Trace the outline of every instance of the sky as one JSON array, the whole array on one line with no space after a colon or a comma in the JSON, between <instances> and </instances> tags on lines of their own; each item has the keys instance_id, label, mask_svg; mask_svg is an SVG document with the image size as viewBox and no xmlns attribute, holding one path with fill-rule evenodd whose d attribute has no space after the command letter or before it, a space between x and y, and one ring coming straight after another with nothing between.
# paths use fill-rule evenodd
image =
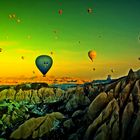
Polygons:
<instances>
[{"instance_id":1,"label":"sky","mask_svg":"<svg viewBox=\"0 0 140 140\"><path fill-rule=\"evenodd\" d=\"M47 55L51 56L53 60L53 64L46 76L65 76L92 79L100 79L104 78L110 73L114 78L122 76L127 74L130 68L136 70L140 68L140 60L137 59L140 57L140 1L138 0L66 0L0 0L0 47L2 50L0 53L0 77L13 77L32 76L34 71L37 76L42 75L35 64L35 59L40 55ZM89 59L87 52L91 50L95 50L97 55L93 62ZM88 8L92 9L92 13L88 13ZM62 9L62 15L58 11ZM114 72L110 72L112 68ZM24 59L21 59L23 55Z\"/></svg>"}]
</instances>

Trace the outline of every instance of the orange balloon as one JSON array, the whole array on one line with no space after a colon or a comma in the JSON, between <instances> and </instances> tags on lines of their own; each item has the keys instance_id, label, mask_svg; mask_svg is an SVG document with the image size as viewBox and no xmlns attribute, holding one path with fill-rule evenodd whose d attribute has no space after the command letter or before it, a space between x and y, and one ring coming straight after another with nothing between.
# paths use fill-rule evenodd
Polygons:
<instances>
[{"instance_id":1,"label":"orange balloon","mask_svg":"<svg viewBox=\"0 0 140 140\"><path fill-rule=\"evenodd\" d=\"M93 62L93 59L96 58L96 52L92 50L91 49L88 53L88 55L92 62Z\"/></svg>"}]
</instances>

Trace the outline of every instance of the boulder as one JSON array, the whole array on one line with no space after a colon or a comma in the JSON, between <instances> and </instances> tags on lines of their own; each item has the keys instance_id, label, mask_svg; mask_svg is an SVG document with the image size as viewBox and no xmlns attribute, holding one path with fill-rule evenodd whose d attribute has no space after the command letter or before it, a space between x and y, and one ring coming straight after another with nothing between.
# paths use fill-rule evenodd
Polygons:
<instances>
[{"instance_id":1,"label":"boulder","mask_svg":"<svg viewBox=\"0 0 140 140\"><path fill-rule=\"evenodd\" d=\"M21 125L13 132L12 133L10 136L11 139L28 139L29 137L33 137L31 138L35 139L39 138L45 135L48 135L52 128L53 128L55 120L60 120L64 118L63 114L62 114L58 112L54 112L50 114L48 114L45 116L44 117L32 118L26 121Z\"/></svg>"},{"instance_id":2,"label":"boulder","mask_svg":"<svg viewBox=\"0 0 140 140\"><path fill-rule=\"evenodd\" d=\"M66 106L66 111L74 111L79 108L82 107L86 106L90 104L90 101L88 97L81 93L77 93L76 95L76 92L68 102L67 101L65 108Z\"/></svg>"},{"instance_id":3,"label":"boulder","mask_svg":"<svg viewBox=\"0 0 140 140\"><path fill-rule=\"evenodd\" d=\"M110 140L109 137L109 130L108 132L109 128L106 123L105 123L101 125L95 134L94 138L92 139L95 140Z\"/></svg>"},{"instance_id":4,"label":"boulder","mask_svg":"<svg viewBox=\"0 0 140 140\"><path fill-rule=\"evenodd\" d=\"M120 107L118 107L118 102L114 99L111 101L110 101L106 107L100 114L93 122L94 123L90 124L86 131L84 138L84 140L90 140L93 136L99 127L103 124L105 120L109 119L109 118L112 114L115 109Z\"/></svg>"},{"instance_id":5,"label":"boulder","mask_svg":"<svg viewBox=\"0 0 140 140\"><path fill-rule=\"evenodd\" d=\"M66 130L66 131L70 133L70 132L75 126L75 125L72 120L73 119L69 119L65 121L64 120L63 125Z\"/></svg>"},{"instance_id":6,"label":"boulder","mask_svg":"<svg viewBox=\"0 0 140 140\"><path fill-rule=\"evenodd\" d=\"M87 112L90 119L90 120L94 120L106 106L108 103L109 102L107 94L104 92L103 92L99 94L92 102L89 107Z\"/></svg>"},{"instance_id":7,"label":"boulder","mask_svg":"<svg viewBox=\"0 0 140 140\"><path fill-rule=\"evenodd\" d=\"M128 130L130 125L131 119L132 121L132 116L134 112L134 107L133 102L129 102L126 106L123 112L122 117L121 123L122 125L122 134L121 139L124 140L125 138L126 137L127 137Z\"/></svg>"}]
</instances>

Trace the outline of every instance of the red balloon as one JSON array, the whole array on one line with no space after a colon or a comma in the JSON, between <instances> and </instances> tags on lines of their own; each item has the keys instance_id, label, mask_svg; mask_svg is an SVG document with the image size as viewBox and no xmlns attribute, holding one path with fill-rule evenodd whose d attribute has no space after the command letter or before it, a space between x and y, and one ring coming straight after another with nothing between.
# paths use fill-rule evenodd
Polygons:
<instances>
[{"instance_id":1,"label":"red balloon","mask_svg":"<svg viewBox=\"0 0 140 140\"><path fill-rule=\"evenodd\" d=\"M63 11L61 8L59 11L60 16L61 14L62 16Z\"/></svg>"}]
</instances>

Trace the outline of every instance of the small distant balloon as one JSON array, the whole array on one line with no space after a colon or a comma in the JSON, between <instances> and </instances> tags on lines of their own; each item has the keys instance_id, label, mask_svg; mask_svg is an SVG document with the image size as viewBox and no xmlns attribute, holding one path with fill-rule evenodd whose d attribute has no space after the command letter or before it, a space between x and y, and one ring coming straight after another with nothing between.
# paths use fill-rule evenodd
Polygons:
<instances>
[{"instance_id":1,"label":"small distant balloon","mask_svg":"<svg viewBox=\"0 0 140 140\"><path fill-rule=\"evenodd\" d=\"M140 57L137 59L140 60Z\"/></svg>"},{"instance_id":2,"label":"small distant balloon","mask_svg":"<svg viewBox=\"0 0 140 140\"><path fill-rule=\"evenodd\" d=\"M17 23L20 23L22 21L19 19L17 19Z\"/></svg>"},{"instance_id":3,"label":"small distant balloon","mask_svg":"<svg viewBox=\"0 0 140 140\"><path fill-rule=\"evenodd\" d=\"M56 30L53 31L56 35L57 31Z\"/></svg>"},{"instance_id":4,"label":"small distant balloon","mask_svg":"<svg viewBox=\"0 0 140 140\"><path fill-rule=\"evenodd\" d=\"M0 52L2 52L2 48L0 48Z\"/></svg>"},{"instance_id":5,"label":"small distant balloon","mask_svg":"<svg viewBox=\"0 0 140 140\"><path fill-rule=\"evenodd\" d=\"M90 8L88 8L88 13L92 13L92 9Z\"/></svg>"},{"instance_id":6,"label":"small distant balloon","mask_svg":"<svg viewBox=\"0 0 140 140\"><path fill-rule=\"evenodd\" d=\"M94 71L97 69L93 68L93 72Z\"/></svg>"},{"instance_id":7,"label":"small distant balloon","mask_svg":"<svg viewBox=\"0 0 140 140\"><path fill-rule=\"evenodd\" d=\"M20 58L24 60L24 56L20 56L22 57Z\"/></svg>"},{"instance_id":8,"label":"small distant balloon","mask_svg":"<svg viewBox=\"0 0 140 140\"><path fill-rule=\"evenodd\" d=\"M45 78L46 73L48 72L51 67L53 63L53 61L51 57L47 55L41 55L37 57L35 61L35 63L37 67L43 75Z\"/></svg>"},{"instance_id":9,"label":"small distant balloon","mask_svg":"<svg viewBox=\"0 0 140 140\"><path fill-rule=\"evenodd\" d=\"M61 8L58 12L61 16L63 12L63 11Z\"/></svg>"},{"instance_id":10,"label":"small distant balloon","mask_svg":"<svg viewBox=\"0 0 140 140\"><path fill-rule=\"evenodd\" d=\"M92 62L93 62L94 58L96 58L96 52L92 50L91 49L88 53L88 55Z\"/></svg>"},{"instance_id":11,"label":"small distant balloon","mask_svg":"<svg viewBox=\"0 0 140 140\"><path fill-rule=\"evenodd\" d=\"M12 17L15 18L16 18L16 14L12 14Z\"/></svg>"},{"instance_id":12,"label":"small distant balloon","mask_svg":"<svg viewBox=\"0 0 140 140\"><path fill-rule=\"evenodd\" d=\"M51 52L49 53L52 55L55 53Z\"/></svg>"},{"instance_id":13,"label":"small distant balloon","mask_svg":"<svg viewBox=\"0 0 140 140\"><path fill-rule=\"evenodd\" d=\"M12 19L12 15L10 14L9 13L9 18Z\"/></svg>"},{"instance_id":14,"label":"small distant balloon","mask_svg":"<svg viewBox=\"0 0 140 140\"><path fill-rule=\"evenodd\" d=\"M114 71L115 70L111 69L111 72L114 73Z\"/></svg>"}]
</instances>

